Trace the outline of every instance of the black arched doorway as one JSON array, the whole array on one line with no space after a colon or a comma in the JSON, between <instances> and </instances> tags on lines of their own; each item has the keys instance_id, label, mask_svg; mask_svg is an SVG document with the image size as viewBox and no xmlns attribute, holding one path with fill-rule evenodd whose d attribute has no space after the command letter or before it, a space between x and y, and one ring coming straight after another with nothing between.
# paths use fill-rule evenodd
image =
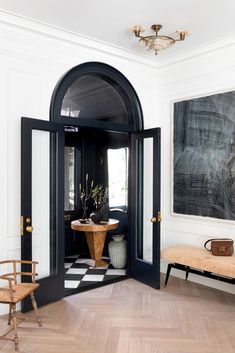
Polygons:
<instances>
[{"instance_id":1,"label":"black arched doorway","mask_svg":"<svg viewBox=\"0 0 235 353\"><path fill-rule=\"evenodd\" d=\"M128 166L128 159L130 148L130 138L129 133L142 130L143 124L142 109L137 95L132 85L119 71L104 63L88 62L77 66L67 72L58 83L54 91L51 102L50 117L52 121L71 125L65 128L65 291L69 294L77 290L83 290L115 280L121 279L126 273L126 269L116 269L110 264L95 271L96 266L91 270L89 260L90 256L84 232L77 232L71 229L71 221L81 218L81 204L78 190L74 186L79 184L83 190L86 182L86 176L96 184L109 188L110 219L117 219L119 223L118 230L107 232L102 253L108 264L108 243L112 240L112 236L121 232L130 243L128 229L130 196L127 177L130 173ZM69 174L72 164L74 179L69 181ZM92 210L92 205L88 202L88 216ZM123 194L123 190L126 186L126 195ZM73 195L73 200L69 195Z\"/></svg>"},{"instance_id":2,"label":"black arched doorway","mask_svg":"<svg viewBox=\"0 0 235 353\"><path fill-rule=\"evenodd\" d=\"M68 258L72 259L74 251L88 252L86 242L82 236L77 237L71 230L71 221L81 217L81 207L79 191L85 184L88 177L97 183L109 187L109 168L108 152L119 150L125 157L126 172L121 173L129 176L124 182L128 185L127 189L126 203L115 201L110 208L110 217L118 219L120 223L120 232L124 233L128 241L128 263L127 274L154 287L159 289L160 258L160 129L154 129L143 131L143 116L140 102L134 88L124 75L114 68L103 63L89 62L77 66L70 70L60 79L53 92L50 108L50 122L42 122L38 120L22 118L22 140L27 142L22 144L22 160L30 159L32 163L33 156L26 151L32 148L32 134L33 130L49 131L50 163L50 220L48 236L49 247L48 254L48 273L40 280L41 284L38 301L40 305L56 300L64 296L64 272L64 246ZM32 215L32 205L29 200L32 195L30 170L31 162L28 167L23 164L23 188L22 214ZM32 243L26 231L27 224L23 223L23 233L28 236L22 237L22 258L32 258ZM107 243L114 233L110 233L106 240L103 254L107 256ZM73 281L72 275L77 271L70 271L71 277L66 279ZM77 269L76 265L72 265L70 269ZM76 284L72 289L80 290ZM53 287L49 291L49 282Z\"/></svg>"},{"instance_id":3,"label":"black arched doorway","mask_svg":"<svg viewBox=\"0 0 235 353\"><path fill-rule=\"evenodd\" d=\"M106 129L111 129L115 131L130 132L143 130L143 118L141 105L135 90L131 84L123 74L111 66L100 62L88 62L77 66L68 71L59 81L54 90L51 101L50 112L50 120L56 122L61 122L65 124Z\"/></svg>"}]
</instances>

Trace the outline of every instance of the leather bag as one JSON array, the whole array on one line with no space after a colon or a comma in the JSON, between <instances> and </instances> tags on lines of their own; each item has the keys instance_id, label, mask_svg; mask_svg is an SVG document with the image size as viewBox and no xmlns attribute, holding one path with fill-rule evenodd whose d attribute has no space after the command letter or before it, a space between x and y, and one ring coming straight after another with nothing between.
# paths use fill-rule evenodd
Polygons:
<instances>
[{"instance_id":1,"label":"leather bag","mask_svg":"<svg viewBox=\"0 0 235 353\"><path fill-rule=\"evenodd\" d=\"M234 251L233 240L229 238L225 238L217 239L219 238L215 239L211 239L207 240L204 244L204 248L208 251L212 253L212 255L217 256L232 256ZM210 250L207 246L207 245L210 241L211 243L211 247Z\"/></svg>"}]
</instances>

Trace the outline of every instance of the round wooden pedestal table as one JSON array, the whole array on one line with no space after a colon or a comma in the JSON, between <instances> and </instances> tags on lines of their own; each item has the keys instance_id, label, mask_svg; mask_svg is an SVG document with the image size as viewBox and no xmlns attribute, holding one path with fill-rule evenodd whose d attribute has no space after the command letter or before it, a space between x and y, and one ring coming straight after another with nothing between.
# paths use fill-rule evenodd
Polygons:
<instances>
[{"instance_id":1,"label":"round wooden pedestal table","mask_svg":"<svg viewBox=\"0 0 235 353\"><path fill-rule=\"evenodd\" d=\"M109 219L109 221L98 224L94 224L91 220L87 223L81 223L77 220L71 222L71 228L76 231L81 231L85 232L86 238L88 245L91 258L95 261L95 267L102 267L108 264L103 260L101 258L103 252L104 244L107 232L107 231L116 229L118 227L119 221L115 219Z\"/></svg>"}]
</instances>

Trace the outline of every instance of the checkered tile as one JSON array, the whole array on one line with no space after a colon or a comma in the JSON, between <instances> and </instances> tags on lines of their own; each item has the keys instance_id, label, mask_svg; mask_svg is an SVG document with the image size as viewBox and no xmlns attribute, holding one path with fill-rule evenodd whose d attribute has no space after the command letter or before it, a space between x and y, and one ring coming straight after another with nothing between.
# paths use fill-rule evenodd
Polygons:
<instances>
[{"instance_id":1,"label":"checkered tile","mask_svg":"<svg viewBox=\"0 0 235 353\"><path fill-rule=\"evenodd\" d=\"M109 258L101 258L106 261L108 265L101 267L93 267L94 263L94 260L86 258L82 258L78 256L74 256L66 257L64 266L65 270L65 288L68 289L80 288L82 287L89 286L92 284L103 282L119 278L126 275L126 269L114 269L110 263Z\"/></svg>"}]
</instances>

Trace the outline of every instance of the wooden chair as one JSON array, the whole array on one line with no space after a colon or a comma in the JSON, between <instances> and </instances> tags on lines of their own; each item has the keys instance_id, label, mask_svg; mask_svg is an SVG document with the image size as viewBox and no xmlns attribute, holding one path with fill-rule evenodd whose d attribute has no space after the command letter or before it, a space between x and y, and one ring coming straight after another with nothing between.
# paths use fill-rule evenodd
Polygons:
<instances>
[{"instance_id":1,"label":"wooden chair","mask_svg":"<svg viewBox=\"0 0 235 353\"><path fill-rule=\"evenodd\" d=\"M0 336L0 339L13 341L15 344L15 350L18 351L19 349L17 327L23 319L16 319L16 304L21 301L29 295L30 295L32 302L33 307L35 311L39 325L41 327L41 320L38 313L37 304L34 296L34 292L39 286L39 284L35 283L35 277L37 276L36 269L37 261L13 260L7 260L5 261L1 261L0 265L4 265L7 266L12 265L12 272L10 272L0 275L0 280L8 281L8 286L0 287L0 303L7 304L9 305L8 325L11 325L11 319L13 322L13 326ZM32 265L32 272L17 272L17 263L19 267L19 265L23 264L27 264ZM18 283L17 278L19 276L31 276L32 279L31 282L23 283L22 282ZM5 337L13 330L14 332L14 338L9 338Z\"/></svg>"}]
</instances>

